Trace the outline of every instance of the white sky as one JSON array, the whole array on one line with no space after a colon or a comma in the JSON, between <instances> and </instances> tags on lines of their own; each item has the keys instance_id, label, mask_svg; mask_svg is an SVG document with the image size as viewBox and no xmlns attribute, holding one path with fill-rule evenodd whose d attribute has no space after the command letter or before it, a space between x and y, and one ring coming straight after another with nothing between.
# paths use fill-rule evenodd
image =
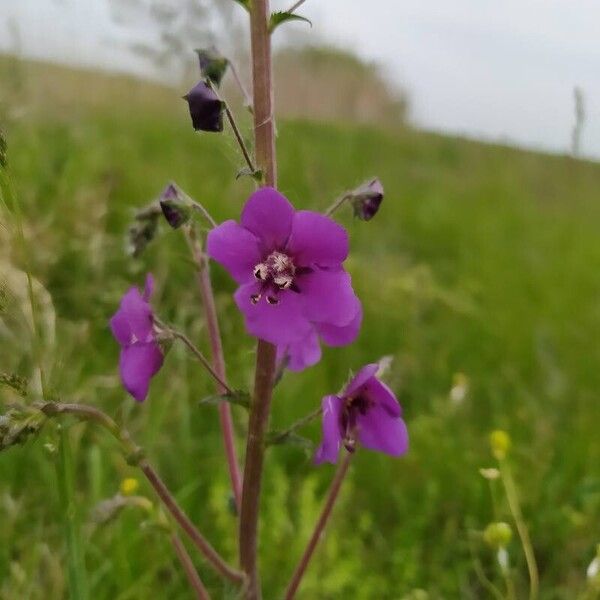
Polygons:
<instances>
[{"instance_id":1,"label":"white sky","mask_svg":"<svg viewBox=\"0 0 600 600\"><path fill-rule=\"evenodd\" d=\"M562 152L568 150L574 113L573 88L576 84L584 90L587 118L582 141L582 153L600 158L600 0L308 0L300 11L314 22L312 31L302 24L289 25L296 31L306 31L308 39L325 40L348 47L382 64L389 77L408 89L411 97L413 121L420 126ZM124 70L141 69L141 63L126 52L125 33L112 25L104 0L0 0L0 47L7 47L9 39L4 28L9 16L18 24L24 54ZM273 0L274 9L285 8L289 2Z\"/></svg>"}]
</instances>

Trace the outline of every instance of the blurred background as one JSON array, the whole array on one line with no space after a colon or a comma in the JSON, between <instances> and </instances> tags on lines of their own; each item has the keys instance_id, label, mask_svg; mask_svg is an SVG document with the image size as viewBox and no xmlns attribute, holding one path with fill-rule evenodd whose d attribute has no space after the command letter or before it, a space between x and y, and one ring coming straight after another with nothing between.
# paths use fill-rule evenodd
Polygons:
<instances>
[{"instance_id":1,"label":"blurred background","mask_svg":"<svg viewBox=\"0 0 600 600\"><path fill-rule=\"evenodd\" d=\"M295 205L322 211L342 192L378 175L387 191L380 213L369 224L353 219L349 209L338 216L351 235L352 253L348 265L365 309L364 329L353 347L325 350L322 363L300 374L286 374L274 401L272 428L282 429L317 406L322 395L341 388L350 370L387 355L393 358L387 378L401 400L411 436L411 452L401 460L360 452L327 532L301 588L299 599L463 599L527 597L529 575L501 480L483 478L479 469L498 466L487 442L492 429L504 429L513 440L508 458L538 562L542 599L597 599L600 587L593 561L600 538L600 276L600 46L597 33L600 5L592 0L455 0L307 1L298 11L313 22L283 24L274 34L280 188ZM232 514L216 411L198 402L212 393L212 384L181 347L173 346L145 404L137 405L122 391L117 374L118 349L106 325L124 291L153 271L157 281L155 310L208 351L201 308L184 239L160 223L147 234L154 238L133 257L130 232L137 211L155 199L169 180L175 180L219 220L236 217L253 184L234 177L244 162L228 129L221 135L193 132L183 96L200 77L194 49L215 44L234 64L249 88L247 22L241 5L224 0L4 0L0 3L0 129L6 141L0 160L7 167L21 210L0 209L0 406L3 414L16 402L31 402L40 395L35 356L43 362L53 397L98 405L127 425L193 519L223 553L235 560L236 517ZM78 525L90 599L189 598L189 591L167 538L138 507L100 518L97 506L119 493L121 481L139 476L99 429L65 421L62 435L49 425L40 435L0 453L0 598L9 600L69 598L64 494L60 490L59 446L72 448L70 514ZM270 448L265 483L261 555L266 599L279 598L314 524L333 469L313 467L307 445ZM250 388L254 348L230 299L234 285L216 264L213 272L232 386ZM506 570L484 531L495 520L513 525ZM222 91L238 115L244 137L251 143L250 120L230 69ZM234 597L189 549L215 598ZM31 272L40 326L33 336L25 271ZM235 418L241 441L247 415L236 407ZM311 442L319 441L318 423L302 431ZM156 499L141 479L138 493ZM289 7L285 2L273 1L274 11Z\"/></svg>"}]
</instances>

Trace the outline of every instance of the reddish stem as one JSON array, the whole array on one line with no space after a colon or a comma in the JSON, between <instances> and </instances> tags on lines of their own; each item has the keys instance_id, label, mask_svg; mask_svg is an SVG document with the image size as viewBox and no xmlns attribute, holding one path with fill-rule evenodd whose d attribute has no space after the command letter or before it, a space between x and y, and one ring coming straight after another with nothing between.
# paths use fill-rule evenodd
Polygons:
<instances>
[{"instance_id":1,"label":"reddish stem","mask_svg":"<svg viewBox=\"0 0 600 600\"><path fill-rule=\"evenodd\" d=\"M242 505L240 523L240 565L249 580L246 595L247 600L255 600L261 597L257 564L258 524L263 464L265 447L264 438L268 424L276 365L276 348L271 344L259 339L257 348L254 393L250 412L243 483ZM253 93L254 105L253 109L256 164L265 176L265 185L276 187L276 166L274 128L271 52L271 41L268 27L270 15L269 0L253 0L250 14Z\"/></svg>"},{"instance_id":2,"label":"reddish stem","mask_svg":"<svg viewBox=\"0 0 600 600\"><path fill-rule=\"evenodd\" d=\"M224 394L229 391L226 376L226 370L221 337L212 285L210 277L209 264L192 229L190 228L188 238L194 259L198 267L197 280L204 309L212 357L213 368L222 383L217 382L216 389L219 394ZM233 493L238 514L241 509L242 483L235 442L235 436L230 405L226 402L221 402L218 407L220 422Z\"/></svg>"},{"instance_id":3,"label":"reddish stem","mask_svg":"<svg viewBox=\"0 0 600 600\"><path fill-rule=\"evenodd\" d=\"M285 600L291 600L294 598L299 586L318 543L324 532L324 529L329 518L339 493L342 484L348 470L353 453L346 453L338 469L330 487L322 512L318 520L312 535L301 559L294 573L286 591Z\"/></svg>"},{"instance_id":4,"label":"reddish stem","mask_svg":"<svg viewBox=\"0 0 600 600\"><path fill-rule=\"evenodd\" d=\"M172 544L186 574L188 581L198 600L211 600L210 595L203 584L195 567L184 545L180 539L176 534L171 534L171 540Z\"/></svg>"}]
</instances>

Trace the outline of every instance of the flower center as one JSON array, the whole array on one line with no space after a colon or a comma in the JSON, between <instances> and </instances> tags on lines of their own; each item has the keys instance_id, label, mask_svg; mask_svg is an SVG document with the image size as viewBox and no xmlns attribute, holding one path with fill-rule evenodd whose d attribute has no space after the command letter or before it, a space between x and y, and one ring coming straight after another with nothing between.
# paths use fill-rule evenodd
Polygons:
<instances>
[{"instance_id":1,"label":"flower center","mask_svg":"<svg viewBox=\"0 0 600 600\"><path fill-rule=\"evenodd\" d=\"M254 267L253 272L255 278L263 283L260 293L251 295L251 301L256 305L266 291L266 301L270 304L274 305L280 303L277 295L280 290L289 289L294 290L294 276L296 273L296 268L291 257L279 251L274 251L267 257L265 261L258 264Z\"/></svg>"},{"instance_id":2,"label":"flower center","mask_svg":"<svg viewBox=\"0 0 600 600\"><path fill-rule=\"evenodd\" d=\"M366 415L369 409L372 407L373 403L370 399L362 395L352 396L346 398L341 412L340 421L340 425L343 438L343 444L348 452L354 452L356 445L356 441L358 429L357 419L359 415Z\"/></svg>"}]
</instances>

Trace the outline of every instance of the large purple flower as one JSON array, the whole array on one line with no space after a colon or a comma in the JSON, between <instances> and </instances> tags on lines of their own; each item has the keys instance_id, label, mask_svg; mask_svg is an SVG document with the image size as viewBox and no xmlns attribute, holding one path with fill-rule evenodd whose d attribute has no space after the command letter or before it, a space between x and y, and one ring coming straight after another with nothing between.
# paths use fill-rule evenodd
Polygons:
<instances>
[{"instance_id":1,"label":"large purple flower","mask_svg":"<svg viewBox=\"0 0 600 600\"><path fill-rule=\"evenodd\" d=\"M335 463L342 445L350 452L354 451L357 442L364 447L398 457L408 450L408 433L402 417L402 410L393 392L376 377L378 364L369 364L362 368L350 382L341 396L331 395L324 397L322 401L323 417L322 423L323 433L323 440L315 456L315 462L319 464L326 462Z\"/></svg>"},{"instance_id":2,"label":"large purple flower","mask_svg":"<svg viewBox=\"0 0 600 600\"><path fill-rule=\"evenodd\" d=\"M156 333L153 321L153 313L149 301L154 285L152 274L147 274L143 295L137 288L133 287L123 296L118 310L110 320L110 325L113 335L120 345L121 349L119 365L122 382L126 390L138 401L144 401L147 395L150 380L162 366L164 357L156 338Z\"/></svg>"},{"instance_id":3,"label":"large purple flower","mask_svg":"<svg viewBox=\"0 0 600 600\"><path fill-rule=\"evenodd\" d=\"M358 326L354 327L353 336L348 333L350 325L360 317L361 305L352 288L350 277L341 266L348 254L348 237L345 229L323 214L304 210L296 211L286 198L273 188L265 187L254 193L243 208L240 225L232 220L224 222L208 234L207 249L209 256L223 265L240 285L235 294L235 301L245 317L246 327L252 335L282 347L298 343L315 332L327 343L348 344L358 334Z\"/></svg>"}]
</instances>

